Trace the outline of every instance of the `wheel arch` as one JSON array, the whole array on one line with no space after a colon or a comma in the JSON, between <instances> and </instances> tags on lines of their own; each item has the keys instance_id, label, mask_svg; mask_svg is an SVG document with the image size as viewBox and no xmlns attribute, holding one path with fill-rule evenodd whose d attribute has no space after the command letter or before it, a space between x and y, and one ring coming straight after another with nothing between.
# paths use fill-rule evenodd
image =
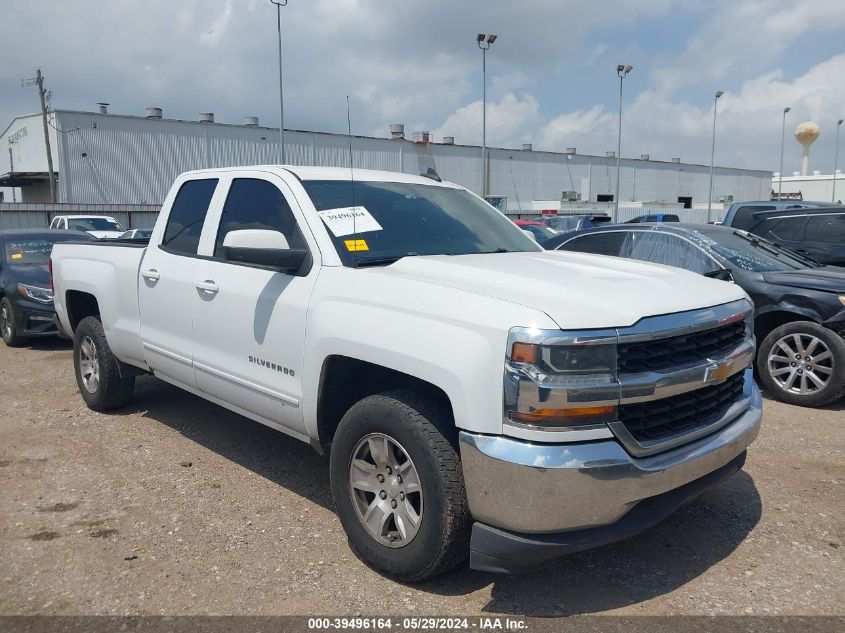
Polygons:
<instances>
[{"instance_id":1,"label":"wheel arch","mask_svg":"<svg viewBox=\"0 0 845 633\"><path fill-rule=\"evenodd\" d=\"M814 315L795 308L789 309L779 308L757 315L755 318L754 329L755 327L755 335L758 345L775 329L787 323L798 321L809 321L819 324L818 318Z\"/></svg>"},{"instance_id":2,"label":"wheel arch","mask_svg":"<svg viewBox=\"0 0 845 633\"><path fill-rule=\"evenodd\" d=\"M353 404L370 395L394 389L408 389L439 403L448 414L454 425L454 412L451 400L446 392L435 384L397 370L381 365L343 355L331 355L324 360L320 374L317 404L317 427L318 437L314 447L323 452L328 450L341 419Z\"/></svg>"},{"instance_id":3,"label":"wheel arch","mask_svg":"<svg viewBox=\"0 0 845 633\"><path fill-rule=\"evenodd\" d=\"M75 331L80 322L86 317L91 316L100 317L100 309L98 299L92 294L87 292L76 290L67 290L65 297L65 304L67 312L67 316L71 327L71 333Z\"/></svg>"}]
</instances>

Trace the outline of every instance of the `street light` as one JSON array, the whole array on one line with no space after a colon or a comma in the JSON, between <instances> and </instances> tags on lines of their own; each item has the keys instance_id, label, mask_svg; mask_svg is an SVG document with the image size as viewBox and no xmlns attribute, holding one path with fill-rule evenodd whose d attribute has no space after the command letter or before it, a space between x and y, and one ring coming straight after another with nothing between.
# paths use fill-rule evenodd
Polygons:
<instances>
[{"instance_id":1,"label":"street light","mask_svg":"<svg viewBox=\"0 0 845 633\"><path fill-rule=\"evenodd\" d=\"M784 140L785 130L785 121L787 113L791 111L791 107L785 107L783 111L782 132L781 146L780 157L780 169L779 173L778 194L778 200L782 199L781 198L783 171Z\"/></svg>"},{"instance_id":2,"label":"street light","mask_svg":"<svg viewBox=\"0 0 845 633\"><path fill-rule=\"evenodd\" d=\"M714 101L713 123L711 149L710 172L709 192L708 201L708 222L711 218L711 211L713 192L714 170L715 137L716 133L716 119L718 99L724 94L723 91L716 91Z\"/></svg>"},{"instance_id":3,"label":"street light","mask_svg":"<svg viewBox=\"0 0 845 633\"><path fill-rule=\"evenodd\" d=\"M619 97L619 113L618 138L616 160L616 189L614 199L614 213L613 222L617 221L619 208L620 182L620 174L622 119L622 99L623 81L626 76L633 70L633 66L620 64L616 68L620 80Z\"/></svg>"},{"instance_id":4,"label":"street light","mask_svg":"<svg viewBox=\"0 0 845 633\"><path fill-rule=\"evenodd\" d=\"M838 163L839 139L839 134L843 119L839 119L837 122L837 129L836 140L835 153L833 173L833 185L832 202L835 202L836 180L837 176L836 175Z\"/></svg>"},{"instance_id":5,"label":"street light","mask_svg":"<svg viewBox=\"0 0 845 633\"><path fill-rule=\"evenodd\" d=\"M277 15L278 49L279 71L279 96L280 118L280 125L279 136L281 152L281 164L286 164L286 158L284 132L284 116L283 91L282 45L281 24L281 7L286 6L289 0L270 0L271 4L276 5Z\"/></svg>"},{"instance_id":6,"label":"street light","mask_svg":"<svg viewBox=\"0 0 845 633\"><path fill-rule=\"evenodd\" d=\"M483 92L482 133L482 196L486 196L488 192L488 173L486 143L486 52L497 39L497 35L491 34L478 33L476 40L478 47L482 50Z\"/></svg>"}]
</instances>

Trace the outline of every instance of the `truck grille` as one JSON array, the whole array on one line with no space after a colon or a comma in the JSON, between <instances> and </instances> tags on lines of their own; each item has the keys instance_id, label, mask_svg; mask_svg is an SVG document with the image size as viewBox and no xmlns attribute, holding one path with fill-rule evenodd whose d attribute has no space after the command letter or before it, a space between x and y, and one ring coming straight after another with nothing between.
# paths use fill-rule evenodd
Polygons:
<instances>
[{"instance_id":1,"label":"truck grille","mask_svg":"<svg viewBox=\"0 0 845 633\"><path fill-rule=\"evenodd\" d=\"M745 338L746 323L742 320L730 324L708 330L648 341L620 344L618 348L618 370L620 374L653 371L679 367L687 364L699 362L705 359L724 356L741 344Z\"/></svg>"},{"instance_id":2,"label":"truck grille","mask_svg":"<svg viewBox=\"0 0 845 633\"><path fill-rule=\"evenodd\" d=\"M619 411L620 421L637 441L642 443L659 441L694 431L710 424L723 416L729 407L742 396L744 383L744 372L739 372L722 383L682 394L648 402L622 405Z\"/></svg>"}]
</instances>

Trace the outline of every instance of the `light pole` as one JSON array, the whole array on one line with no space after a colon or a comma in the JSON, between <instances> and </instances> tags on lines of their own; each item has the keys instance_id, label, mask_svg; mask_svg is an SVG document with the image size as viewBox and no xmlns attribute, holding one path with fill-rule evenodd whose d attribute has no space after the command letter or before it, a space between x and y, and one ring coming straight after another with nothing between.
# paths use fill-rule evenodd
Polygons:
<instances>
[{"instance_id":1,"label":"light pole","mask_svg":"<svg viewBox=\"0 0 845 633\"><path fill-rule=\"evenodd\" d=\"M716 134L716 120L718 99L724 94L723 91L716 91L714 101L713 125L712 132L710 171L709 191L708 202L708 222L711 218L711 212L713 193L714 169L715 138Z\"/></svg>"},{"instance_id":2,"label":"light pole","mask_svg":"<svg viewBox=\"0 0 845 633\"><path fill-rule=\"evenodd\" d=\"M620 64L616 68L620 80L619 89L619 111L618 138L616 160L616 188L614 198L614 212L613 221L616 222L618 218L620 187L620 173L622 121L622 104L623 82L624 78L633 70L633 66Z\"/></svg>"},{"instance_id":3,"label":"light pole","mask_svg":"<svg viewBox=\"0 0 845 633\"><path fill-rule=\"evenodd\" d=\"M481 155L482 161L482 196L488 195L488 173L486 143L486 52L497 39L497 35L491 34L478 33L476 39L478 47L482 50L483 95L482 128L482 151Z\"/></svg>"},{"instance_id":4,"label":"light pole","mask_svg":"<svg viewBox=\"0 0 845 633\"><path fill-rule=\"evenodd\" d=\"M785 122L787 113L791 110L791 107L786 107L783 109L782 132L781 144L780 157L780 169L779 173L778 194L778 200L782 199L781 198L783 171L784 140L785 136Z\"/></svg>"},{"instance_id":5,"label":"light pole","mask_svg":"<svg viewBox=\"0 0 845 633\"><path fill-rule=\"evenodd\" d=\"M281 164L286 164L286 157L284 131L284 114L283 91L282 45L281 22L281 7L286 6L289 0L269 0L272 4L276 5L277 17L278 47L279 73L279 96L280 118L280 125L279 136L281 152Z\"/></svg>"},{"instance_id":6,"label":"light pole","mask_svg":"<svg viewBox=\"0 0 845 633\"><path fill-rule=\"evenodd\" d=\"M833 173L833 185L832 202L836 201L835 195L836 189L837 170L838 162L839 140L839 134L843 119L839 119L837 122L837 128L836 141L834 162Z\"/></svg>"}]
</instances>

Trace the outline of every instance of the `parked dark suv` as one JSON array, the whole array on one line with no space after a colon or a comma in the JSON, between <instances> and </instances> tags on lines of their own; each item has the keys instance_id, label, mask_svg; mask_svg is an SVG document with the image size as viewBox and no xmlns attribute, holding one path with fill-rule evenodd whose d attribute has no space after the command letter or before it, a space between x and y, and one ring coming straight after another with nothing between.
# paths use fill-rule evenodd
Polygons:
<instances>
[{"instance_id":1,"label":"parked dark suv","mask_svg":"<svg viewBox=\"0 0 845 633\"><path fill-rule=\"evenodd\" d=\"M738 227L765 238L779 245L809 256L821 263L827 265L845 266L845 206L826 206L824 207L756 211L747 218L745 227Z\"/></svg>"},{"instance_id":2,"label":"parked dark suv","mask_svg":"<svg viewBox=\"0 0 845 633\"><path fill-rule=\"evenodd\" d=\"M90 241L96 239L87 233L74 231L39 229L0 230L0 335L7 346L23 346L29 338L56 335L57 331L48 263L54 242L62 241Z\"/></svg>"}]
</instances>

